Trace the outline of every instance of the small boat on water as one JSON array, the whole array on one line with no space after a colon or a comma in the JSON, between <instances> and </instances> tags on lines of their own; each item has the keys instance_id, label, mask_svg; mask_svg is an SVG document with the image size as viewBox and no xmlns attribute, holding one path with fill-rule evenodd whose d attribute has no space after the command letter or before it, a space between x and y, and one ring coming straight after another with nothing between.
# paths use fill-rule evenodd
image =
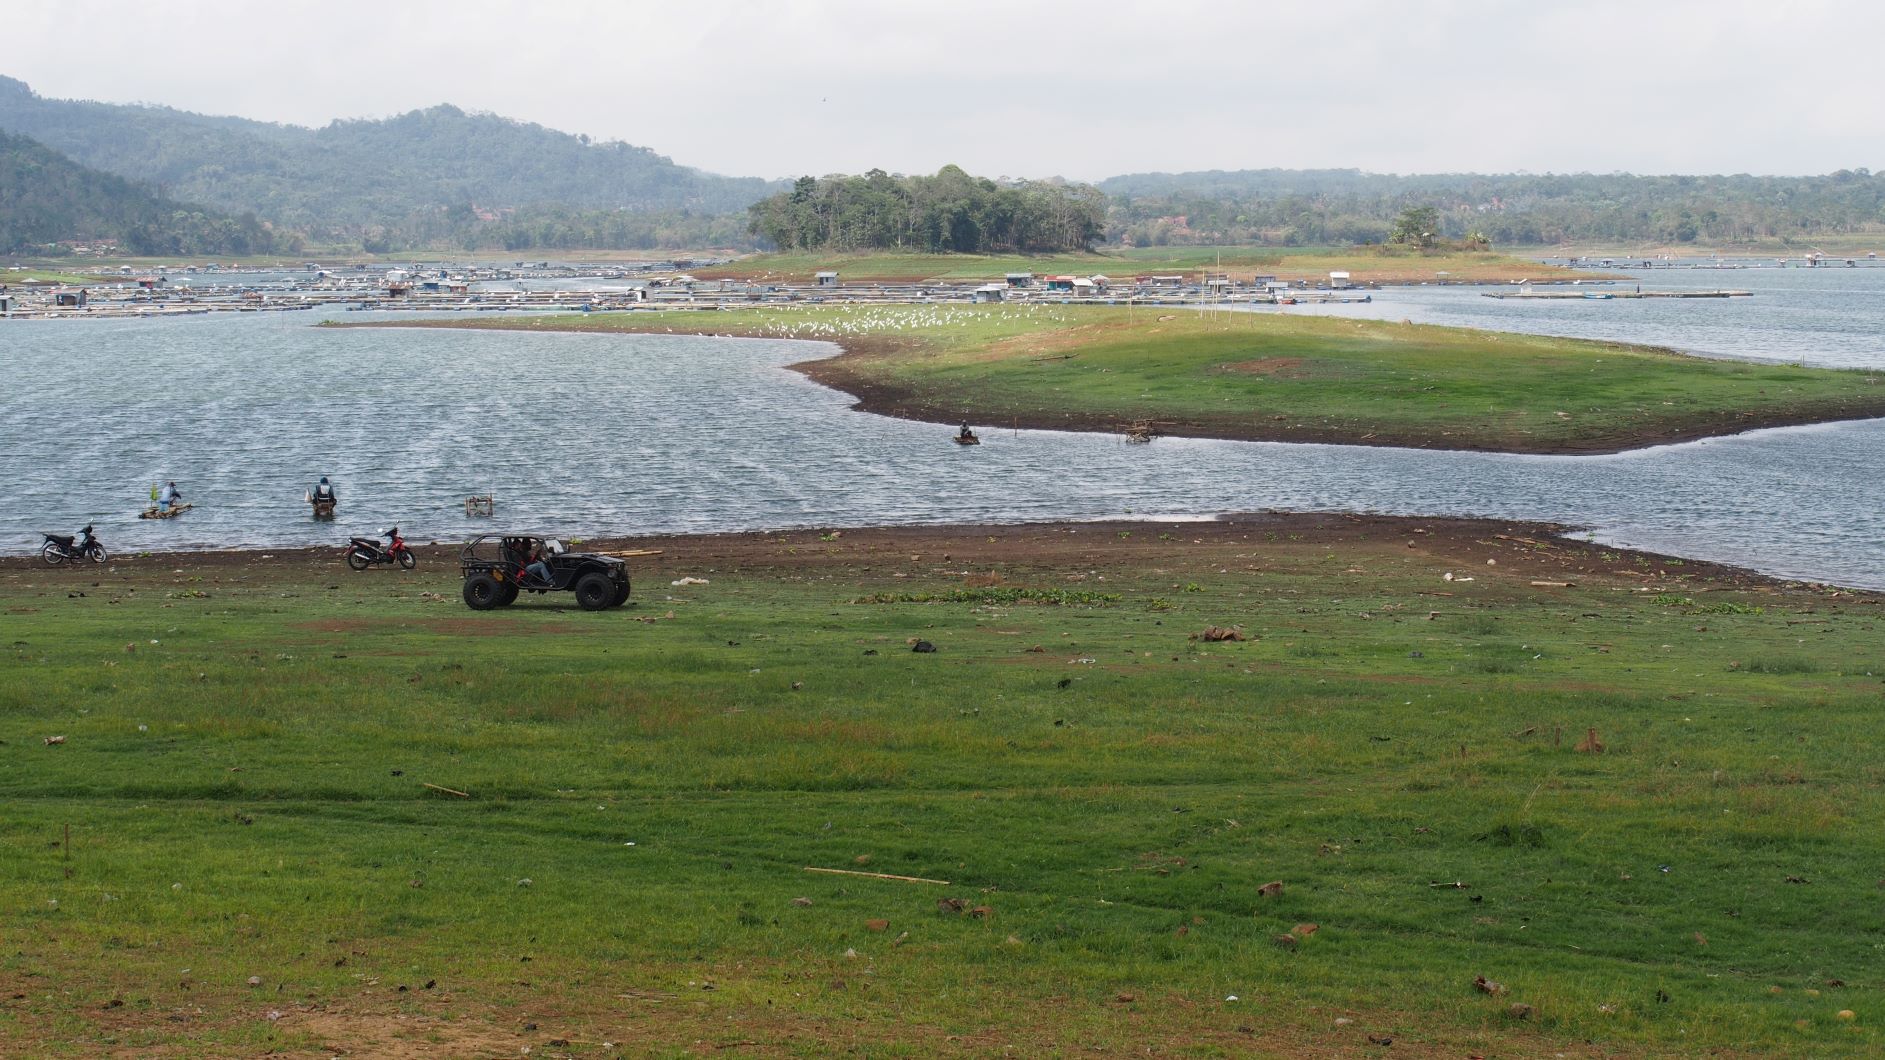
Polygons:
<instances>
[{"instance_id":1,"label":"small boat on water","mask_svg":"<svg viewBox=\"0 0 1885 1060\"><path fill-rule=\"evenodd\" d=\"M318 498L310 497L309 502L312 509L313 518L320 520L330 520L334 518L337 501L334 497Z\"/></svg>"},{"instance_id":2,"label":"small boat on water","mask_svg":"<svg viewBox=\"0 0 1885 1060\"><path fill-rule=\"evenodd\" d=\"M952 439L957 445L967 446L980 445L980 438L972 432L965 432L954 435Z\"/></svg>"},{"instance_id":3,"label":"small boat on water","mask_svg":"<svg viewBox=\"0 0 1885 1060\"><path fill-rule=\"evenodd\" d=\"M139 519L168 519L173 518L193 508L193 504L186 503L181 505L166 507L153 506L139 513Z\"/></svg>"}]
</instances>

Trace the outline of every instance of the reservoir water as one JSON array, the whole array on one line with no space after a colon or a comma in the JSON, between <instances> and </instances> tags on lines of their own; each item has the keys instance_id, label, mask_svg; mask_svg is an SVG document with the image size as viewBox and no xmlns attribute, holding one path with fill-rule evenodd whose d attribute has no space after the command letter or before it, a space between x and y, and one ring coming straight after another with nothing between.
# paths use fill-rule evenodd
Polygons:
<instances>
[{"instance_id":1,"label":"reservoir water","mask_svg":"<svg viewBox=\"0 0 1885 1060\"><path fill-rule=\"evenodd\" d=\"M0 357L9 379L0 407L0 552L36 551L41 530L69 533L90 520L115 551L333 544L398 523L412 541L451 540L493 525L538 527L568 536L875 524L1204 516L1272 509L1490 516L1587 526L1600 541L1752 567L1784 576L1885 589L1885 420L1780 429L1607 456L1555 457L1173 439L1132 447L1111 436L984 430L985 445L966 450L947 444L949 428L855 413L848 398L785 369L831 347L773 340L315 328L315 313L210 315L173 320L0 321ZM1885 268L1650 273L1645 287L1717 286L1756 291L1754 299L1532 302L1488 300L1471 288L1388 289L1369 305L1288 309L1646 342L1717 355L1885 369ZM171 522L136 520L152 485L173 478L196 509ZM302 493L323 472L340 486L341 518L329 526L310 521ZM464 517L463 497L491 491L498 501L496 523Z\"/></svg>"}]
</instances>

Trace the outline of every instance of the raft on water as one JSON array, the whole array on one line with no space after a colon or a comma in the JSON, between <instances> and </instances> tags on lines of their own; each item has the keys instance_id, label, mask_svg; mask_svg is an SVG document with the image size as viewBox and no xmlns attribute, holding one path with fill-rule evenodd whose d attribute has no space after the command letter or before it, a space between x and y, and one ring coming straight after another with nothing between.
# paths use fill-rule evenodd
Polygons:
<instances>
[{"instance_id":1,"label":"raft on water","mask_svg":"<svg viewBox=\"0 0 1885 1060\"><path fill-rule=\"evenodd\" d=\"M142 519L166 519L173 518L192 508L194 504L186 504L164 508L153 506L140 513L138 517Z\"/></svg>"}]
</instances>

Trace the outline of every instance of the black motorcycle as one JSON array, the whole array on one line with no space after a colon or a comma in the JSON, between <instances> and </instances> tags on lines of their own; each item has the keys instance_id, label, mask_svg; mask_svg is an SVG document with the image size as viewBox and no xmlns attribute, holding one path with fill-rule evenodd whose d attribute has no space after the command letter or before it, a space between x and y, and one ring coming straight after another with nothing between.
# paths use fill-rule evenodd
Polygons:
<instances>
[{"instance_id":1,"label":"black motorcycle","mask_svg":"<svg viewBox=\"0 0 1885 1060\"><path fill-rule=\"evenodd\" d=\"M363 571L375 564L398 564L402 569L411 570L416 566L416 557L399 535L398 527L394 527L383 535L391 541L384 546L375 538L352 537L343 554L349 567L356 571Z\"/></svg>"},{"instance_id":2,"label":"black motorcycle","mask_svg":"<svg viewBox=\"0 0 1885 1060\"><path fill-rule=\"evenodd\" d=\"M93 537L93 527L89 524L76 536L44 533L45 542L41 554L45 563L52 566L59 566L69 562L75 564L84 561L103 564L108 558L107 550Z\"/></svg>"}]
</instances>

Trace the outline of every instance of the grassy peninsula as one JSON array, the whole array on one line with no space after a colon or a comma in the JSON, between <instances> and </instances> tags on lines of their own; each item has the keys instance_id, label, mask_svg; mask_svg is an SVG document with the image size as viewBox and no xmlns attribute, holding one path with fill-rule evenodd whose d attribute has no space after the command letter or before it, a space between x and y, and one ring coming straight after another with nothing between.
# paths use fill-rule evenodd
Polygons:
<instances>
[{"instance_id":1,"label":"grassy peninsula","mask_svg":"<svg viewBox=\"0 0 1885 1060\"><path fill-rule=\"evenodd\" d=\"M1598 453L1772 426L1885 415L1885 374L1705 359L1637 346L1396 323L1179 309L1061 306L850 306L769 307L725 312L647 312L399 322L408 326L691 333L822 339L842 344L844 354L798 366L814 378L858 396L864 410L941 422L1107 431L1148 418L1167 434L1238 439L1300 441L1537 453Z\"/></svg>"},{"instance_id":2,"label":"grassy peninsula","mask_svg":"<svg viewBox=\"0 0 1885 1060\"><path fill-rule=\"evenodd\" d=\"M447 548L425 549L417 572L349 574L327 550L129 558L81 572L0 561L9 680L0 684L1 1037L20 1055L556 1055L1043 1055L1079 1053L1316 1056L1877 1054L1881 833L1879 596L1771 583L1711 567L1561 540L1546 528L1470 522L1273 516L1210 524L1103 524L791 533L655 540L629 609L590 615L530 597L506 612L464 610ZM944 884L807 872L806 866L948 881Z\"/></svg>"}]
</instances>

